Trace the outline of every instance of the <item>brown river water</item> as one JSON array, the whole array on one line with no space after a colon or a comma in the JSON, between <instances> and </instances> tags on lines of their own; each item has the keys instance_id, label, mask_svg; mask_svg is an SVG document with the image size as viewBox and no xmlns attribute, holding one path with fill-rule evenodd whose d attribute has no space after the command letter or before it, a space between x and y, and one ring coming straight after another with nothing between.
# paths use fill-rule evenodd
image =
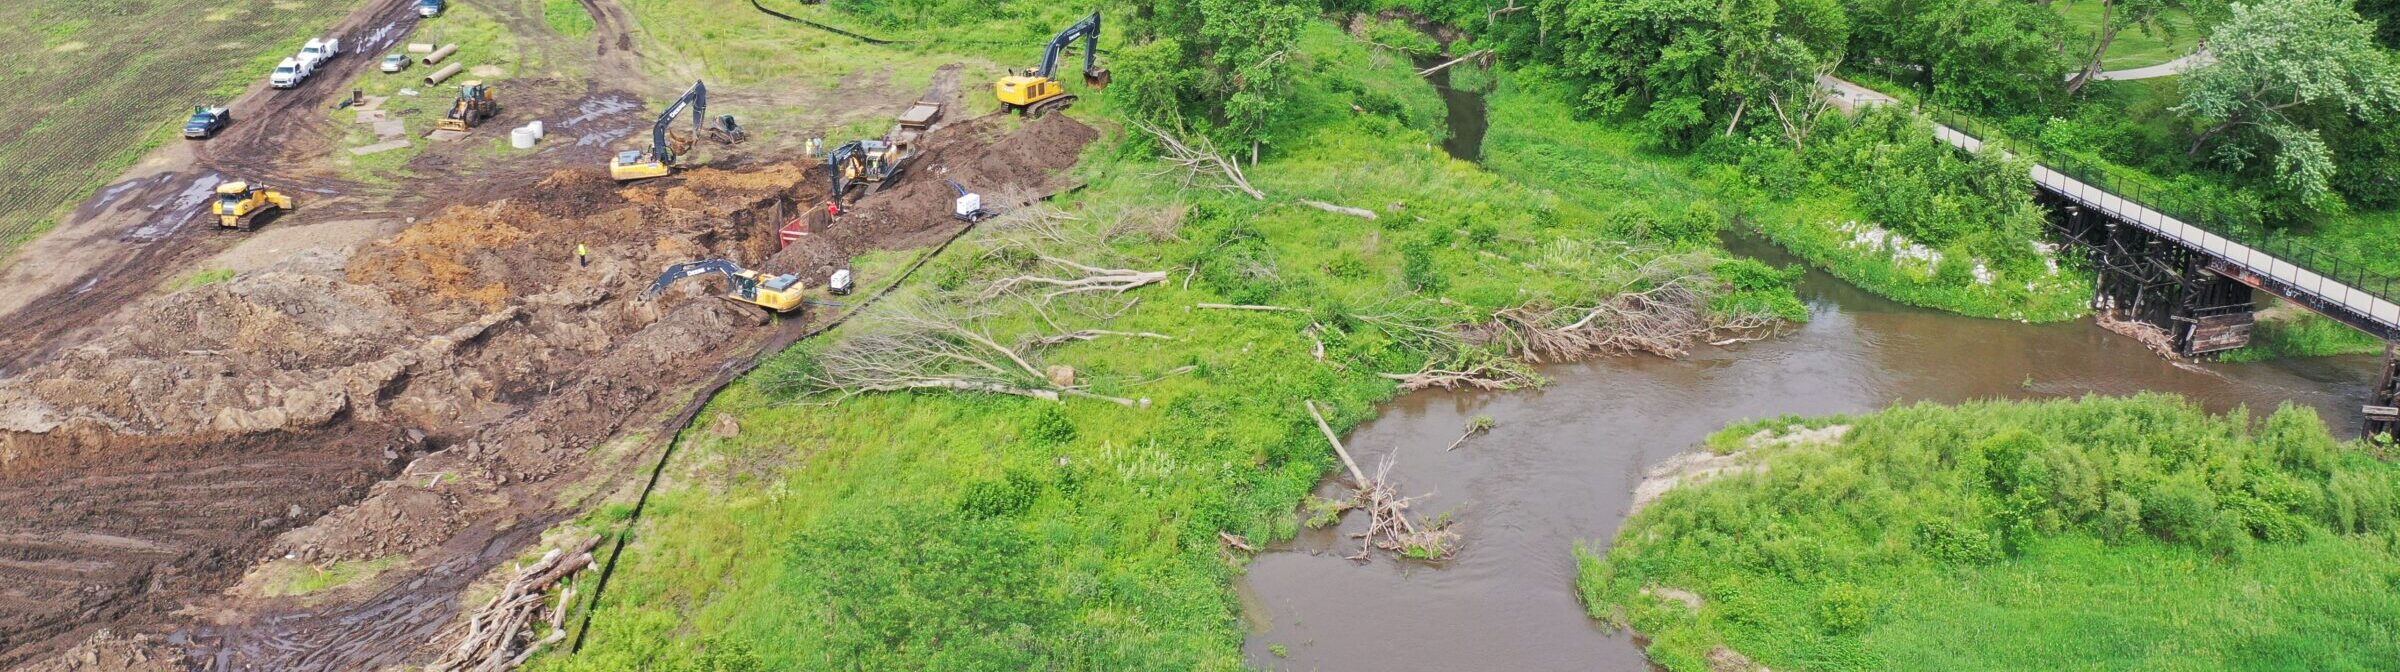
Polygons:
<instances>
[{"instance_id":1,"label":"brown river water","mask_svg":"<svg viewBox=\"0 0 2400 672\"><path fill-rule=\"evenodd\" d=\"M1344 559L1358 549L1356 519L1337 530L1312 530L1255 558L1239 588L1252 629L1244 650L1252 666L1273 670L1575 670L1632 671L1652 669L1629 633L1613 633L1585 614L1574 595L1576 541L1603 551L1621 526L1635 487L1648 468L1730 423L1763 417L1868 412L1900 402L2119 395L2149 390L2179 393L2217 412L2243 405L2262 413L2287 400L2315 407L2340 436L2355 436L2361 421L2359 403L2376 363L2369 357L2311 359L2257 364L2174 364L2087 321L2047 326L1968 318L1897 305L1813 270L1799 287L1814 319L1778 338L1726 347L1701 347L1680 362L1635 355L1544 369L1554 383L1541 389L1500 393L1425 392L1398 398L1345 439L1364 467L1395 453L1393 477L1403 495L1431 493L1413 509L1425 516L1452 511L1465 538L1457 557L1437 565L1378 557L1364 565ZM1492 415L1498 427L1444 453L1470 417ZM1780 264L1793 262L1787 254L1755 240L1736 240L1733 250Z\"/></svg>"}]
</instances>

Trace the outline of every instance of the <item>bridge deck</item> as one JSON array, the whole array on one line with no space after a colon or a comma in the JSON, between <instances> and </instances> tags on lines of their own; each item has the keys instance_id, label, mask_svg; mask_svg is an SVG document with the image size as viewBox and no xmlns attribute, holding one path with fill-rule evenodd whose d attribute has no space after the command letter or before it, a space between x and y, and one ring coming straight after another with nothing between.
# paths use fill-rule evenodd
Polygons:
<instances>
[{"instance_id":1,"label":"bridge deck","mask_svg":"<svg viewBox=\"0 0 2400 672\"><path fill-rule=\"evenodd\" d=\"M2038 185L2122 221L2132 223L2154 234L2208 254L2248 272L2273 281L2293 292L2300 292L2375 322L2385 334L2400 330L2400 305L2286 260L2171 217L2149 207L2038 164L2031 171ZM1982 140L1947 126L1935 124L1936 137L1970 152L1981 150Z\"/></svg>"},{"instance_id":2,"label":"bridge deck","mask_svg":"<svg viewBox=\"0 0 2400 672\"><path fill-rule=\"evenodd\" d=\"M2130 222L2154 234L2202 252L2274 286L2264 288L2279 294L2302 294L2285 298L2322 303L2323 307L2309 306L2334 318L2386 339L2400 335L2400 304L2352 286L2291 261L2226 238L2037 163L2031 175L2040 186L2124 222ZM1820 75L1817 82L1830 94L1829 99L1837 108L1849 113L1865 106L1898 103L1895 98L1846 80ZM1971 152L1981 150L1982 140L1943 124L1935 124L1937 138Z\"/></svg>"}]
</instances>

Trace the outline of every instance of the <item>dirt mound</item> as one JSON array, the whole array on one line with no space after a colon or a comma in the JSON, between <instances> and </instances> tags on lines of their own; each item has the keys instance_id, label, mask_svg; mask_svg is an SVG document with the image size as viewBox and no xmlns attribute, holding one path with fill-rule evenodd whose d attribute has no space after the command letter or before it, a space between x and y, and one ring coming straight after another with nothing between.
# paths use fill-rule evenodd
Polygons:
<instances>
[{"instance_id":1,"label":"dirt mound","mask_svg":"<svg viewBox=\"0 0 2400 672\"><path fill-rule=\"evenodd\" d=\"M1066 187L1058 183L1059 175L1074 164L1083 147L1098 138L1097 131L1067 116L1053 114L1027 123L1013 132L1003 132L1008 119L996 116L981 117L946 126L920 139L918 152L898 185L866 197L848 208L830 232L845 249L901 249L921 246L948 236L955 194L947 182L954 181L983 196L986 207L1000 209L1018 207Z\"/></svg>"},{"instance_id":2,"label":"dirt mound","mask_svg":"<svg viewBox=\"0 0 2400 672\"><path fill-rule=\"evenodd\" d=\"M858 252L935 243L958 231L945 178L1023 202L1044 191L1096 132L1055 116L1003 134L996 119L962 123L930 134L908 178L779 256L775 228L824 198L824 168L812 162L763 163L736 170L697 169L625 187L590 169L557 171L516 197L443 209L327 270L263 272L147 300L118 313L97 337L0 384L0 504L21 514L0 519L0 667L23 661L81 628L116 620L135 626L168 611L271 613L277 609L215 594L264 556L323 561L409 556L378 582L447 588L376 592L371 603L176 630L194 656L250 669L342 669L399 663L455 610L455 590L506 558L527 536L585 504L560 492L593 469L593 450L682 400L677 396L808 319L759 330L759 309L715 298L722 280L688 279L654 300L641 292L669 264L711 257L809 272L812 287ZM380 640L359 635L362 617L379 623ZM588 267L575 258L578 244L592 250Z\"/></svg>"}]
</instances>

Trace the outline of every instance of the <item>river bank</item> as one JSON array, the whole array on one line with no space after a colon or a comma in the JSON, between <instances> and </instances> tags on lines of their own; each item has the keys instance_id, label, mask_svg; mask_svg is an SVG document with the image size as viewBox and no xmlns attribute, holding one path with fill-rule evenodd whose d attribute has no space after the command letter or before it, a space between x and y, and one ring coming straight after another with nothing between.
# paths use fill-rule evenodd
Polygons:
<instances>
[{"instance_id":1,"label":"river bank","mask_svg":"<svg viewBox=\"0 0 2400 672\"><path fill-rule=\"evenodd\" d=\"M1413 492L1433 492L1420 511L1453 513L1466 537L1458 557L1438 565L1380 560L1362 567L1346 560L1339 532L1312 531L1254 560L1241 586L1252 601L1247 659L1266 669L1648 669L1638 642L1587 617L1575 595L1576 543L1602 553L1623 524L1635 488L1649 468L1734 422L1783 416L1859 413L1906 401L1952 402L1993 398L2061 398L2171 390L2219 412L2239 406L2265 410L2286 399L2314 408L2332 427L2355 427L2360 417L2352 395L2367 385L2364 362L2340 358L2248 364L2181 365L2161 360L2135 342L2086 323L2028 324L1969 318L1896 304L1814 270L1799 283L1811 320L1781 338L1697 351L1681 362L1638 356L1543 368L1554 383L1544 389L1501 393L1418 393L1399 398L1347 437L1367 461L1395 452L1395 474ZM1452 451L1443 451L1461 424L1480 414L1495 418L1496 428ZM1792 260L1778 248L1750 237L1729 242L1734 251L1778 263Z\"/></svg>"}]
</instances>

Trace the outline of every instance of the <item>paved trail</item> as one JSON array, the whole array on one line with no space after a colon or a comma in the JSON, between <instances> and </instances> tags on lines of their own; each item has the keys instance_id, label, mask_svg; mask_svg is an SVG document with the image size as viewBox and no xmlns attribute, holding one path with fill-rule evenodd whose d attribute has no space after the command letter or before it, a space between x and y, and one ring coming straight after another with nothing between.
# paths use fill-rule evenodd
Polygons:
<instances>
[{"instance_id":1,"label":"paved trail","mask_svg":"<svg viewBox=\"0 0 2400 672\"><path fill-rule=\"evenodd\" d=\"M2104 71L2094 76L2095 81L2125 81L2149 79L2179 75L2191 69L2207 65L2216 62L2215 56L2206 51L2197 51L2161 64L2129 69ZM2076 73L2068 73L2063 79L2072 80Z\"/></svg>"}]
</instances>

